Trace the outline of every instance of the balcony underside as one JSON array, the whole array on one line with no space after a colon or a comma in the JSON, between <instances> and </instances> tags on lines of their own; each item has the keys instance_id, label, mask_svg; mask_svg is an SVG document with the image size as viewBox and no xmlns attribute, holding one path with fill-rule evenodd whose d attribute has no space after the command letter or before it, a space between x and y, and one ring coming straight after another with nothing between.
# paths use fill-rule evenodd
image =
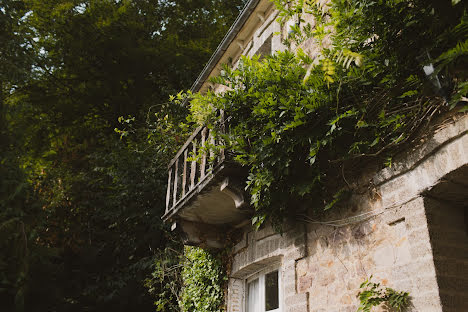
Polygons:
<instances>
[{"instance_id":1,"label":"balcony underside","mask_svg":"<svg viewBox=\"0 0 468 312\"><path fill-rule=\"evenodd\" d=\"M172 223L172 229L180 232L186 244L195 245L204 245L210 247L219 248L223 246L227 232L247 222L251 215L251 211L244 197L243 184L245 180L245 175L240 167L228 162L224 161L208 171L206 175L192 188L179 199L172 208L167 211L163 218L164 221Z\"/></svg>"}]
</instances>

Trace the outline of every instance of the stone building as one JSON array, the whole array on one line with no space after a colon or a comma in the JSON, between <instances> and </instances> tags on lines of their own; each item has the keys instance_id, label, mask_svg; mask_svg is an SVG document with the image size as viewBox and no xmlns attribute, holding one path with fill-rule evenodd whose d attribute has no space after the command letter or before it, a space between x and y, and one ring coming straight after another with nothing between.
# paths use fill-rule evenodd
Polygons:
<instances>
[{"instance_id":1,"label":"stone building","mask_svg":"<svg viewBox=\"0 0 468 312\"><path fill-rule=\"evenodd\" d=\"M201 162L189 161L189 154L208 142L215 143L206 128L198 128L169 164L167 206L163 219L168 222L186 238L187 243L215 247L224 247L227 232L235 229L240 234L232 251L232 266L229 273L227 308L228 312L273 311L296 312L329 311L356 311L357 303L356 295L361 282L371 275L382 284L411 294L411 311L468 311L468 211L468 115L453 114L439 119L418 145L400 156L393 166L377 172L365 172L360 179L373 185L373 189L360 195L354 195L348 203L349 209L329 213L321 222L305 222L286 225L284 234L280 235L267 226L258 231L251 229L242 190L243 174L220 154L215 164L208 164L205 156ZM232 61L234 65L241 55L267 54L285 48L280 41L285 32L276 21L278 14L270 0L250 0L225 37L192 87L193 93L215 87L207 79L218 74L222 64Z\"/></svg>"}]
</instances>

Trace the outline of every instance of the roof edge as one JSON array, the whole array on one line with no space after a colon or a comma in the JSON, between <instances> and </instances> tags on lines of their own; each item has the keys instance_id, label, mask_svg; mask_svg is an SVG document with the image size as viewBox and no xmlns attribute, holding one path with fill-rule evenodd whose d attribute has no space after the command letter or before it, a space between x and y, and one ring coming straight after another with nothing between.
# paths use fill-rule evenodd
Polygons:
<instances>
[{"instance_id":1,"label":"roof edge","mask_svg":"<svg viewBox=\"0 0 468 312\"><path fill-rule=\"evenodd\" d=\"M190 90L194 93L199 91L202 86L227 49L246 22L250 15L255 9L258 4L261 0L249 0L246 4L241 12L237 17L233 24L215 51L211 56L204 68L193 84Z\"/></svg>"}]
</instances>

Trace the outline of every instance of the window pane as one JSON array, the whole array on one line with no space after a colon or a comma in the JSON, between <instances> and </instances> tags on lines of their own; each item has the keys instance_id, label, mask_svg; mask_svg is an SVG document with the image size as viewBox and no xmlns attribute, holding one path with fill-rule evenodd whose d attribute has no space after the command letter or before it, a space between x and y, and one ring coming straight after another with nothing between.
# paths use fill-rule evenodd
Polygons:
<instances>
[{"instance_id":1,"label":"window pane","mask_svg":"<svg viewBox=\"0 0 468 312\"><path fill-rule=\"evenodd\" d=\"M249 283L248 282L248 286L247 307L247 312L258 312L260 311L259 290L259 281L260 280L256 279Z\"/></svg>"},{"instance_id":2,"label":"window pane","mask_svg":"<svg viewBox=\"0 0 468 312\"><path fill-rule=\"evenodd\" d=\"M266 311L270 311L279 308L279 294L278 275L278 271L274 271L265 275L265 309Z\"/></svg>"}]
</instances>

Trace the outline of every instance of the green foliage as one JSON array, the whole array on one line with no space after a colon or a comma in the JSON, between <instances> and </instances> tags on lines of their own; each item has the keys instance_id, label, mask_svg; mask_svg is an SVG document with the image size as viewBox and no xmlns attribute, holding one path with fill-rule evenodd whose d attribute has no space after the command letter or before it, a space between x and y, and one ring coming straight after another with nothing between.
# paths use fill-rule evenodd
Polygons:
<instances>
[{"instance_id":1,"label":"green foliage","mask_svg":"<svg viewBox=\"0 0 468 312\"><path fill-rule=\"evenodd\" d=\"M391 311L403 311L409 304L410 298L408 292L401 291L397 291L391 288L382 286L378 283L371 282L372 276L370 278L363 282L360 286L361 291L357 295L360 301L360 305L357 311L368 312L372 311L372 308L379 306L383 304Z\"/></svg>"},{"instance_id":2,"label":"green foliage","mask_svg":"<svg viewBox=\"0 0 468 312\"><path fill-rule=\"evenodd\" d=\"M11 163L7 161L7 154L4 149L1 154L0 173L2 177L0 181L0 248L2 251L0 254L0 302L2 302L2 308L12 312L16 306L18 310L24 309L25 301L25 295L28 290L28 276L31 264L35 260L34 258L41 249L33 242L37 238L37 234L31 231L35 225L32 219L34 215L41 216L40 206L29 183L25 174L12 159L8 159ZM2 150L6 146L1 146Z\"/></svg>"},{"instance_id":3,"label":"green foliage","mask_svg":"<svg viewBox=\"0 0 468 312\"><path fill-rule=\"evenodd\" d=\"M72 311L152 311L154 299L166 291L166 283L151 283L150 294L144 284L157 260L176 261L166 248L175 244L160 218L164 210L167 164L188 130L177 124L186 117L187 109L180 105L166 103L168 95L180 89L189 87L237 14L242 1L201 0L193 1L182 0L161 2L146 0L124 1L88 0L0 0L0 174L0 294L1 310ZM177 305L177 300L171 297L167 300Z\"/></svg>"},{"instance_id":4,"label":"green foliage","mask_svg":"<svg viewBox=\"0 0 468 312\"><path fill-rule=\"evenodd\" d=\"M152 270L151 277L146 279L145 285L148 289L149 293L153 295L156 299L154 303L157 311L162 311L167 312L174 311L180 311L180 296L183 283L182 278L182 272L184 265L184 259L182 251L184 247L180 244L175 244L177 245L170 248L166 248L165 251L155 258Z\"/></svg>"},{"instance_id":5,"label":"green foliage","mask_svg":"<svg viewBox=\"0 0 468 312\"><path fill-rule=\"evenodd\" d=\"M15 85L30 78L31 74L30 70L35 60L34 51L28 43L31 39L31 30L27 28L26 23L22 18L27 15L28 10L24 1L16 0L0 0L0 43L1 41L0 50L0 90L8 86L5 85Z\"/></svg>"},{"instance_id":6,"label":"green foliage","mask_svg":"<svg viewBox=\"0 0 468 312\"><path fill-rule=\"evenodd\" d=\"M466 16L462 9L462 3L455 4L421 1L331 1L326 4L318 1L286 1L278 0L274 2L280 12L280 22L285 25L290 20L296 21L284 42L297 52L284 51L265 57L242 58L235 69L225 66L219 77L214 78L211 82L227 86L229 90L223 93L188 94L192 99L190 120L216 129L219 122L218 112L222 110L229 120L229 130L223 135L228 149L232 150L237 161L249 170L246 186L251 196L251 204L257 210L251 222L258 227L270 217L277 225L286 217L293 217L305 208L301 203L306 202L318 213L337 205L352 191L345 177L359 174L360 168L372 158L382 164L393 157L404 143L410 141L423 126L437 113L448 109L446 101L456 104L466 100L466 59L464 50L466 38ZM304 40L313 40L321 49L314 59L299 48ZM312 13L316 21L315 27L304 23L303 13ZM423 66L438 69L428 76L424 75Z\"/></svg>"},{"instance_id":7,"label":"green foliage","mask_svg":"<svg viewBox=\"0 0 468 312\"><path fill-rule=\"evenodd\" d=\"M220 258L220 254L216 254L198 247L185 246L183 249L180 243L176 243L173 247L167 248L164 253L154 259L153 270L150 278L146 279L146 286L156 299L155 301L156 311L180 311L195 312L224 311L224 297L223 293L226 280L225 271ZM179 252L182 248L184 252Z\"/></svg>"},{"instance_id":8,"label":"green foliage","mask_svg":"<svg viewBox=\"0 0 468 312\"><path fill-rule=\"evenodd\" d=\"M201 248L185 246L185 258L182 276L184 284L180 301L180 305L183 312L207 312L224 311L224 299L223 286L226 279L223 266L219 258L208 251Z\"/></svg>"}]
</instances>

